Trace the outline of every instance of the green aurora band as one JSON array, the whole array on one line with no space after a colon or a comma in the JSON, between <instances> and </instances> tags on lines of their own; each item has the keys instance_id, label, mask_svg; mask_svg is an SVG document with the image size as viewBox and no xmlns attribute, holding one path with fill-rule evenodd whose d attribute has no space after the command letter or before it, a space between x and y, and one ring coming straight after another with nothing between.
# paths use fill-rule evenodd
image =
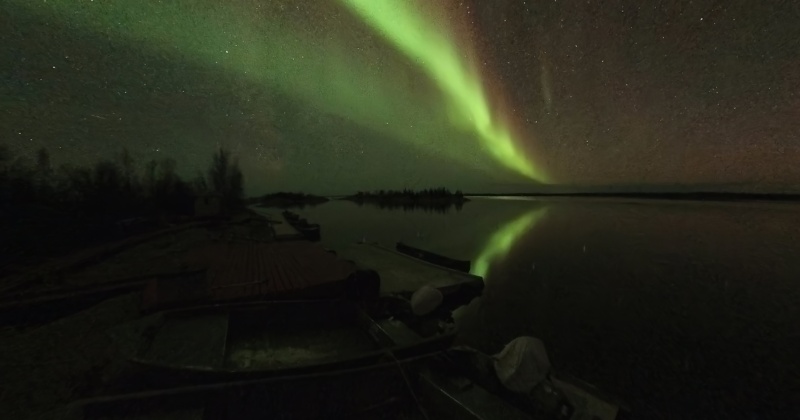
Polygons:
<instances>
[{"instance_id":1,"label":"green aurora band","mask_svg":"<svg viewBox=\"0 0 800 420\"><path fill-rule=\"evenodd\" d=\"M311 105L321 111L348 119L367 128L387 135L432 155L439 155L490 173L497 170L485 160L475 158L485 149L500 164L538 182L547 182L543 171L531 164L517 147L506 128L494 121L479 79L468 71L468 66L461 62L455 44L436 30L435 22L427 21L406 2L397 1L343 0L348 6L416 63L383 48L354 48L351 28L335 19L292 20L279 2L250 3L201 0L140 1L86 0L49 0L45 1L11 0L13 6L65 26L104 38L118 38L140 49L145 45L150 53L222 69L234 77L245 79L267 89L275 89ZM303 7L330 8L330 2L311 2ZM314 11L326 17L332 14L331 10ZM417 83L423 74L415 75L420 70L430 79Z\"/></svg>"},{"instance_id":2,"label":"green aurora band","mask_svg":"<svg viewBox=\"0 0 800 420\"><path fill-rule=\"evenodd\" d=\"M545 178L543 171L528 161L523 153L517 148L508 130L492 118L491 108L483 89L479 78L470 73L469 68L461 59L455 43L437 29L446 26L428 22L410 6L410 1L342 0L407 55L421 64L429 75L445 94L449 101L453 122L461 126L468 126L477 133L479 138L494 157L507 166L532 179L543 182Z\"/></svg>"},{"instance_id":3,"label":"green aurora band","mask_svg":"<svg viewBox=\"0 0 800 420\"><path fill-rule=\"evenodd\" d=\"M526 213L503 226L491 236L485 247L474 261L471 273L483 277L485 281L488 274L492 263L496 262L497 260L505 257L519 238L535 226L546 214L546 208L540 208Z\"/></svg>"}]
</instances>

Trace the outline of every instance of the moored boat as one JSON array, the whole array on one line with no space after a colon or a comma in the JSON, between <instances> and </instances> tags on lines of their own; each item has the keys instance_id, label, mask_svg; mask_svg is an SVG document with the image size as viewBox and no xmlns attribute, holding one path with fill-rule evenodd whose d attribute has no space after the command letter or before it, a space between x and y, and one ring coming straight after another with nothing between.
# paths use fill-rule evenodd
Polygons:
<instances>
[{"instance_id":1,"label":"moored boat","mask_svg":"<svg viewBox=\"0 0 800 420\"><path fill-rule=\"evenodd\" d=\"M104 396L76 402L70 408L74 419L97 419L101 418L136 419L160 415L164 418L222 419L289 418L360 418L367 419L450 418L484 420L558 419L581 420L585 419L622 420L630 415L624 405L604 395L589 385L562 375L549 373L528 393L512 392L497 371L497 358L466 347L459 347L443 352L437 352L357 367L238 381L223 381L205 384L188 384L176 387Z\"/></svg>"},{"instance_id":2,"label":"moored boat","mask_svg":"<svg viewBox=\"0 0 800 420\"><path fill-rule=\"evenodd\" d=\"M321 240L321 228L319 224L309 223L306 219L302 218L297 214L289 211L284 211L282 214L287 222L306 239L313 242Z\"/></svg>"},{"instance_id":3,"label":"moored boat","mask_svg":"<svg viewBox=\"0 0 800 420\"><path fill-rule=\"evenodd\" d=\"M298 214L289 211L287 210L282 212L283 215L287 221L293 222L299 220L299 216Z\"/></svg>"},{"instance_id":4,"label":"moored boat","mask_svg":"<svg viewBox=\"0 0 800 420\"><path fill-rule=\"evenodd\" d=\"M278 301L206 306L163 312L152 316L156 321L144 337L140 352L132 360L137 367L157 374L183 378L193 383L224 379L228 380L316 372L367 365L391 358L400 360L445 349L450 346L454 338L454 326L442 323L445 328L429 328L431 322L437 323L437 319L429 319L428 328L412 322L404 322L369 309L356 302L347 300L330 301Z\"/></svg>"},{"instance_id":5,"label":"moored boat","mask_svg":"<svg viewBox=\"0 0 800 420\"><path fill-rule=\"evenodd\" d=\"M186 384L174 387L121 393L94 397L76 401L56 413L51 417L76 420L101 419L153 419L242 420L272 418L331 418L374 419L386 413L402 411L414 413L418 409L413 402L412 384L415 372L436 354L426 354L414 358L330 371L276 376L242 381L224 381L202 384Z\"/></svg>"},{"instance_id":6,"label":"moored boat","mask_svg":"<svg viewBox=\"0 0 800 420\"><path fill-rule=\"evenodd\" d=\"M420 372L418 388L421 396L427 399L430 409L456 418L481 419L499 419L622 420L630 418L630 412L627 406L619 400L576 378L551 371L544 348L540 341L531 337L521 337L514 340L498 355L488 355L469 347L455 347L443 353Z\"/></svg>"},{"instance_id":7,"label":"moored boat","mask_svg":"<svg viewBox=\"0 0 800 420\"><path fill-rule=\"evenodd\" d=\"M313 242L321 240L321 229L319 224L311 224L299 225L293 225L305 238Z\"/></svg>"},{"instance_id":8,"label":"moored boat","mask_svg":"<svg viewBox=\"0 0 800 420\"><path fill-rule=\"evenodd\" d=\"M469 273L471 268L471 262L467 260L460 260L451 258L438 254L415 247L406 244L402 242L397 242L396 247L397 251L404 254L427 262L433 264L447 268L467 273Z\"/></svg>"}]
</instances>

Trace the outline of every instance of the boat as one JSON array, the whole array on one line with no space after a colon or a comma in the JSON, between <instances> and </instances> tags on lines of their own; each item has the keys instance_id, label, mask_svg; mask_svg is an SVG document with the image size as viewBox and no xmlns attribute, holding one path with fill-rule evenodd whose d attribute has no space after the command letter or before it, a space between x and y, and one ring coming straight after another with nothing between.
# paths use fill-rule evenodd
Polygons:
<instances>
[{"instance_id":1,"label":"boat","mask_svg":"<svg viewBox=\"0 0 800 420\"><path fill-rule=\"evenodd\" d=\"M448 348L455 338L455 326L432 317L401 316L396 308L402 308L402 303L385 304L387 300L396 301L401 298L384 297L367 305L349 300L278 301L209 305L168 311L150 315L154 321L143 336L139 351L132 361L139 369L163 377L181 378L179 382L199 383L218 380L228 380L292 375L369 365L388 359L401 360ZM389 307L394 308L390 313L384 310Z\"/></svg>"},{"instance_id":2,"label":"boat","mask_svg":"<svg viewBox=\"0 0 800 420\"><path fill-rule=\"evenodd\" d=\"M467 304L482 293L484 286L484 281L482 277L472 274L436 265L380 245L376 243L361 242L337 251L338 258L348 261L352 261L359 270L373 271L379 274L380 292L386 294L394 294L401 295L408 299L412 297L413 293L427 286L438 289L442 294L447 305L458 306Z\"/></svg>"},{"instance_id":3,"label":"boat","mask_svg":"<svg viewBox=\"0 0 800 420\"><path fill-rule=\"evenodd\" d=\"M300 219L300 216L296 213L291 212L288 210L284 210L282 214L285 219L291 222L294 222Z\"/></svg>"},{"instance_id":4,"label":"boat","mask_svg":"<svg viewBox=\"0 0 800 420\"><path fill-rule=\"evenodd\" d=\"M109 394L75 401L53 413L52 418L85 419L139 419L148 418L212 420L282 418L324 419L333 418L365 419L388 418L380 415L387 413L407 412L416 413L419 409L414 401L415 371L441 353L437 352L400 360L383 362L365 366L328 371L276 376L249 380L180 385L175 387L150 389Z\"/></svg>"},{"instance_id":5,"label":"boat","mask_svg":"<svg viewBox=\"0 0 800 420\"><path fill-rule=\"evenodd\" d=\"M444 352L424 368L419 374L417 387L420 397L426 399L430 410L455 418L476 419L547 419L570 420L586 419L609 420L623 420L631 418L630 408L617 398L602 392L594 386L571 376L548 371L523 391L519 389L521 378L536 370L530 362L523 362L520 370L525 372L501 377L497 363L502 354L491 356L469 347L459 346ZM510 358L519 364L519 354Z\"/></svg>"},{"instance_id":6,"label":"boat","mask_svg":"<svg viewBox=\"0 0 800 420\"><path fill-rule=\"evenodd\" d=\"M287 222L308 240L311 241L319 241L321 238L321 228L319 224L308 223L307 219L301 218L298 214L288 211L281 212Z\"/></svg>"},{"instance_id":7,"label":"boat","mask_svg":"<svg viewBox=\"0 0 800 420\"><path fill-rule=\"evenodd\" d=\"M74 419L125 418L150 418L155 414L168 418L216 419L297 418L451 418L481 420L568 419L624 420L631 417L626 406L604 395L591 386L563 375L549 374L545 386L528 396L511 393L499 380L492 366L495 358L469 347L456 348L356 367L239 381L224 381L116 394L77 401L67 408Z\"/></svg>"},{"instance_id":8,"label":"boat","mask_svg":"<svg viewBox=\"0 0 800 420\"><path fill-rule=\"evenodd\" d=\"M457 260L428 251L408 245L402 242L397 242L396 247L397 251L406 255L414 257L432 264L463 272L469 273L471 269L471 262L467 260Z\"/></svg>"},{"instance_id":9,"label":"boat","mask_svg":"<svg viewBox=\"0 0 800 420\"><path fill-rule=\"evenodd\" d=\"M314 242L321 240L321 228L319 224L311 224L307 223L298 223L292 226L299 232L308 240ZM306 219L301 219L304 221Z\"/></svg>"}]
</instances>

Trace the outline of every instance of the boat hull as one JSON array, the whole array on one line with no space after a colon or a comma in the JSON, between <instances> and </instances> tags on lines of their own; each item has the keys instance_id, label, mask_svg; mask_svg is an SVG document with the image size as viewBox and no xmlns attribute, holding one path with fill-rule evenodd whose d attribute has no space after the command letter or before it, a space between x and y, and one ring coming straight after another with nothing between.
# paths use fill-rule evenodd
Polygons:
<instances>
[{"instance_id":1,"label":"boat hull","mask_svg":"<svg viewBox=\"0 0 800 420\"><path fill-rule=\"evenodd\" d=\"M300 375L293 375L246 381L229 381L198 385L194 384L168 388L162 385L160 389L124 393L74 402L68 409L73 419L137 418L152 418L155 414L166 418L221 419L306 418L375 418L376 413L388 411L395 412L406 407L412 407L410 390L415 378L414 373L434 355L427 355L410 360L372 365L358 368Z\"/></svg>"},{"instance_id":2,"label":"boat hull","mask_svg":"<svg viewBox=\"0 0 800 420\"><path fill-rule=\"evenodd\" d=\"M606 395L592 386L572 377L552 373L528 394L521 394L510 391L500 381L494 371L493 357L467 347L457 347L445 353L420 374L420 391L436 404L434 408L444 413L465 413L461 418L482 419L512 419L533 418L622 420L630 418L630 410L616 398Z\"/></svg>"},{"instance_id":3,"label":"boat hull","mask_svg":"<svg viewBox=\"0 0 800 420\"><path fill-rule=\"evenodd\" d=\"M399 252L409 256L414 257L432 264L458 271L469 273L471 269L471 262L467 260L460 260L454 259L408 245L401 242L396 243L396 250Z\"/></svg>"},{"instance_id":4,"label":"boat hull","mask_svg":"<svg viewBox=\"0 0 800 420\"><path fill-rule=\"evenodd\" d=\"M384 361L409 359L449 348L455 337L455 331L433 334L423 337L405 324L388 318L374 319L356 302L342 300L338 301L281 301L231 305L214 305L166 312L153 316L160 322L151 331L132 363L142 378L150 377L157 381L169 376L175 384L206 383L227 380L240 380L300 374L366 366Z\"/></svg>"}]
</instances>

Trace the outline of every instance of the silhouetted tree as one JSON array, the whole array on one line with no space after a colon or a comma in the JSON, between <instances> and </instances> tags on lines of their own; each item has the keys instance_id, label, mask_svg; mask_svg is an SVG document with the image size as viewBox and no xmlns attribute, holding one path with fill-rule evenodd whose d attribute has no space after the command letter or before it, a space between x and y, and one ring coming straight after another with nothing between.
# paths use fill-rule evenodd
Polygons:
<instances>
[{"instance_id":1,"label":"silhouetted tree","mask_svg":"<svg viewBox=\"0 0 800 420\"><path fill-rule=\"evenodd\" d=\"M221 195L227 209L230 210L240 207L243 202L244 188L244 179L237 161L231 161L230 154L225 149L220 148L213 156L209 174L210 183L213 191Z\"/></svg>"},{"instance_id":2,"label":"silhouetted tree","mask_svg":"<svg viewBox=\"0 0 800 420\"><path fill-rule=\"evenodd\" d=\"M54 192L52 187L53 179L53 170L51 166L49 154L45 148L42 148L37 151L36 164L34 171L34 179L33 181L36 195L40 200L47 201L52 201Z\"/></svg>"},{"instance_id":3,"label":"silhouetted tree","mask_svg":"<svg viewBox=\"0 0 800 420\"><path fill-rule=\"evenodd\" d=\"M26 159L21 157L15 157L9 163L8 168L7 183L8 193L12 201L19 202L33 202L36 198L36 191L34 177L34 172L31 168Z\"/></svg>"},{"instance_id":4,"label":"silhouetted tree","mask_svg":"<svg viewBox=\"0 0 800 420\"><path fill-rule=\"evenodd\" d=\"M47 253L51 250L69 249L131 233L129 221L120 222L133 216L160 216L167 220L179 215L192 213L196 193L210 189L208 181L213 179L211 172L207 180L202 174L191 182L183 181L177 172L177 164L173 159L153 160L139 167L126 149L110 160L102 160L88 166L63 165L54 171L50 156L46 149L37 150L32 159L14 155L7 146L0 145L0 232L8 234L0 236L0 256L8 249L19 250L20 256L26 252ZM227 152L221 150L214 160L217 169L224 167L221 187L228 199L226 206L231 209L242 204L244 178L237 162L231 160Z\"/></svg>"},{"instance_id":5,"label":"silhouetted tree","mask_svg":"<svg viewBox=\"0 0 800 420\"><path fill-rule=\"evenodd\" d=\"M238 208L242 205L244 197L244 178L239 166L238 161L235 159L230 167L229 184L229 193L227 197L228 205L232 208Z\"/></svg>"},{"instance_id":6,"label":"silhouetted tree","mask_svg":"<svg viewBox=\"0 0 800 420\"><path fill-rule=\"evenodd\" d=\"M48 177L52 175L52 170L50 162L50 158L49 154L45 148L42 148L37 151L37 156L36 169L37 173Z\"/></svg>"},{"instance_id":7,"label":"silhouetted tree","mask_svg":"<svg viewBox=\"0 0 800 420\"><path fill-rule=\"evenodd\" d=\"M10 150L4 145L0 145L0 212L1 210L4 214L12 204L10 182L10 163L12 156Z\"/></svg>"},{"instance_id":8,"label":"silhouetted tree","mask_svg":"<svg viewBox=\"0 0 800 420\"><path fill-rule=\"evenodd\" d=\"M0 171L5 171L5 164L9 161L11 157L11 153L8 147L4 145L0 145Z\"/></svg>"},{"instance_id":9,"label":"silhouetted tree","mask_svg":"<svg viewBox=\"0 0 800 420\"><path fill-rule=\"evenodd\" d=\"M199 172L192 182L192 186L195 192L200 193L205 193L209 191L209 187L205 177L202 172Z\"/></svg>"},{"instance_id":10,"label":"silhouetted tree","mask_svg":"<svg viewBox=\"0 0 800 420\"><path fill-rule=\"evenodd\" d=\"M138 188L138 182L134 159L132 157L126 148L123 149L118 158L123 178L123 187L125 191L132 193Z\"/></svg>"},{"instance_id":11,"label":"silhouetted tree","mask_svg":"<svg viewBox=\"0 0 800 420\"><path fill-rule=\"evenodd\" d=\"M88 212L92 214L105 216L103 218L114 219L119 218L123 212L120 202L124 198L122 186L123 184L123 178L122 171L113 161L105 160L96 163L93 169L91 183L85 193L87 197L86 203Z\"/></svg>"},{"instance_id":12,"label":"silhouetted tree","mask_svg":"<svg viewBox=\"0 0 800 420\"><path fill-rule=\"evenodd\" d=\"M221 148L213 155L211 166L209 170L209 177L213 190L223 196L223 197L227 195L229 186L229 169L230 161L229 153Z\"/></svg>"},{"instance_id":13,"label":"silhouetted tree","mask_svg":"<svg viewBox=\"0 0 800 420\"><path fill-rule=\"evenodd\" d=\"M154 160L148 161L145 166L144 171L142 178L142 191L145 196L149 198L155 197L157 188L157 174L158 162Z\"/></svg>"}]
</instances>

